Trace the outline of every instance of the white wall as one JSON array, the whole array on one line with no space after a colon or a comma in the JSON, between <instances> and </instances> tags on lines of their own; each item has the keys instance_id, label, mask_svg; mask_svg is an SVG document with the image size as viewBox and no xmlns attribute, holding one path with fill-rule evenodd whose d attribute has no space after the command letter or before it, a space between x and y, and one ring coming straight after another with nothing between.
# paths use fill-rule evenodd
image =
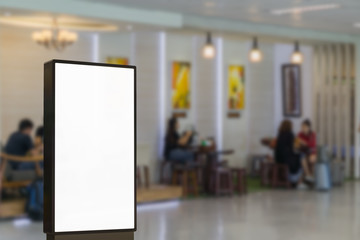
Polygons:
<instances>
[{"instance_id":1,"label":"white wall","mask_svg":"<svg viewBox=\"0 0 360 240\"><path fill-rule=\"evenodd\" d=\"M128 58L130 63L132 63L132 55L131 34L129 33L101 33L103 34L98 34L99 38L99 46L98 50L99 62L106 62L107 57L121 57Z\"/></svg>"},{"instance_id":2,"label":"white wall","mask_svg":"<svg viewBox=\"0 0 360 240\"><path fill-rule=\"evenodd\" d=\"M195 90L196 86L196 77L195 73L197 69L197 65L194 59L194 54L193 50L194 38L190 35L183 35L174 33L166 34L166 65L165 69L166 73L165 85L166 93L165 110L166 108L165 115L167 121L172 115L171 97L172 99L171 92L172 70L172 63L175 61L180 61L189 62L191 65L191 96L192 104L191 108L187 111L187 115L183 118L179 118L179 122L181 127L180 131L182 131L189 125L194 125L196 117L196 105L194 101L196 96Z\"/></svg>"},{"instance_id":3,"label":"white wall","mask_svg":"<svg viewBox=\"0 0 360 240\"><path fill-rule=\"evenodd\" d=\"M172 114L171 101L171 84L172 62L175 61L185 61L191 63L191 107L185 118L179 118L179 120L182 130L190 125L194 126L199 133L199 138L216 137L216 64L215 66L216 59L207 60L202 57L201 49L206 39L202 36L182 35L178 33L168 33L166 36L166 98L167 100L165 105L166 111L166 116L167 120Z\"/></svg>"},{"instance_id":4,"label":"white wall","mask_svg":"<svg viewBox=\"0 0 360 240\"><path fill-rule=\"evenodd\" d=\"M185 119L181 119L181 125L185 127L190 124L195 126L201 137L217 137L224 149L235 149L235 155L225 157L234 166L245 166L248 155L270 152L260 144L260 139L267 136L275 136L278 125L282 119L281 80L281 65L287 62L292 49L291 45L265 43L259 44L264 56L263 62L253 64L247 60L250 42L226 37L214 38L214 42L222 49L217 58L210 60L202 59L201 50L206 36L177 33L148 32L99 34L83 34L75 45L68 48L62 53L44 49L31 41L31 31L17 28L3 28L0 32L0 81L1 141L5 142L9 134L17 128L18 121L25 116L33 119L38 126L42 123L43 111L43 62L53 58L59 58L88 61L94 60L104 62L108 56L129 57L130 63L137 66L138 99L137 110L138 143L147 153L148 159L140 163L149 165L153 182L158 181L158 166L161 155L160 147L163 143L167 118L171 115L171 62L176 61L187 61L191 63L192 105ZM245 65L246 104L240 118L227 118L227 69L230 64ZM310 47L301 47L305 57L302 72L303 78L302 85L303 89L311 89L311 57L312 51ZM304 117L311 117L312 96L310 92L303 91L303 105ZM295 125L297 129L301 119L297 119ZM221 116L216 115L220 108L222 112ZM221 135L217 134L219 129L222 129ZM219 96L219 86L222 92Z\"/></svg>"},{"instance_id":5,"label":"white wall","mask_svg":"<svg viewBox=\"0 0 360 240\"><path fill-rule=\"evenodd\" d=\"M235 149L235 154L226 157L230 164L234 166L245 166L249 148L249 134L248 121L250 116L249 113L249 98L251 93L249 88L252 82L249 76L249 67L247 55L248 49L248 42L230 39L225 39L223 43L223 63L221 67L223 68L223 92L222 96L223 108L222 116L223 120L223 149ZM228 108L228 69L229 65L241 65L245 67L245 108L242 112L240 118L227 118Z\"/></svg>"},{"instance_id":6,"label":"white wall","mask_svg":"<svg viewBox=\"0 0 360 240\"><path fill-rule=\"evenodd\" d=\"M216 80L216 59L205 59L203 58L201 50L205 42L205 36L197 36L194 40L194 52L195 56L194 61L196 62L195 79L196 85L195 89L196 91L194 101L195 99L196 123L196 127L199 133L199 138L216 137Z\"/></svg>"},{"instance_id":7,"label":"white wall","mask_svg":"<svg viewBox=\"0 0 360 240\"><path fill-rule=\"evenodd\" d=\"M161 76L166 73L162 72L160 67L163 60L161 53L167 51L161 48L166 46L161 39L164 34L157 32L149 32L148 31L133 33L121 33L101 34L99 37L99 46L98 53L100 61L105 61L107 57L128 57L130 64L136 65L137 69L137 125L138 163L140 165L148 165L150 169L151 182L155 182L159 179L158 174L159 160L159 147L160 143L164 138L164 132L165 126L162 126L158 123L166 121L160 118L161 106L166 107L166 105L160 104L160 96L162 87L160 83Z\"/></svg>"},{"instance_id":8,"label":"white wall","mask_svg":"<svg viewBox=\"0 0 360 240\"><path fill-rule=\"evenodd\" d=\"M159 72L160 34L152 32L141 32L136 34L133 36L134 56L133 62L137 67L137 139L138 143L147 144L150 150L149 163L150 171L153 181L157 180L158 176L157 172L158 168L158 149L159 139L163 138L163 136L159 136L158 122L160 121L159 116L159 91L160 87L159 80L160 73Z\"/></svg>"},{"instance_id":9,"label":"white wall","mask_svg":"<svg viewBox=\"0 0 360 240\"><path fill-rule=\"evenodd\" d=\"M260 139L266 137L275 137L275 132L274 127L275 105L274 98L275 94L274 87L274 45L267 43L261 43L260 48L263 53L263 60L258 63L250 63L248 82L250 83L248 92L249 96L248 110L249 118L249 125L248 123L250 141L249 146L249 154L265 154L271 153L268 149L261 145Z\"/></svg>"},{"instance_id":10,"label":"white wall","mask_svg":"<svg viewBox=\"0 0 360 240\"><path fill-rule=\"evenodd\" d=\"M1 48L0 55L0 95L1 143L5 144L8 137L12 132L17 130L19 121L23 118L29 118L33 120L36 127L43 124L43 63L55 58L88 61L92 61L92 34L84 34L79 36L79 41L62 52L58 52L54 50L48 50L43 47L38 45L31 40L31 35L32 31L22 28L12 28L2 27L0 31L0 44Z\"/></svg>"},{"instance_id":11,"label":"white wall","mask_svg":"<svg viewBox=\"0 0 360 240\"><path fill-rule=\"evenodd\" d=\"M289 118L293 123L295 133L300 132L301 123L304 119L308 119L313 120L313 84L312 76L313 70L312 68L313 64L313 51L311 47L307 46L301 46L300 50L303 54L304 58L304 62L301 66L301 84L302 112L302 116L297 118ZM281 69L282 65L290 63L290 57L294 49L294 46L289 44L276 44L274 49L275 53L274 60L274 66L275 92L274 96L275 106L275 114L274 129L277 129L281 122L285 118L283 114L283 103L282 84L282 80Z\"/></svg>"}]
</instances>

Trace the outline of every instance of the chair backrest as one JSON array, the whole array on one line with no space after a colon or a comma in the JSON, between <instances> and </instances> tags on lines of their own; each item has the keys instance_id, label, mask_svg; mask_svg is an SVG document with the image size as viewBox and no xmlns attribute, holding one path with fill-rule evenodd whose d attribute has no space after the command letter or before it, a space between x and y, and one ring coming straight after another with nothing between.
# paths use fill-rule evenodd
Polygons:
<instances>
[{"instance_id":1,"label":"chair backrest","mask_svg":"<svg viewBox=\"0 0 360 240\"><path fill-rule=\"evenodd\" d=\"M13 155L5 153L0 153L0 158L3 160L8 160L18 162L31 162L38 163L42 161L43 161L43 155L33 156L21 156Z\"/></svg>"},{"instance_id":2,"label":"chair backrest","mask_svg":"<svg viewBox=\"0 0 360 240\"><path fill-rule=\"evenodd\" d=\"M318 162L329 162L331 159L331 155L328 147L326 146L317 146L317 152Z\"/></svg>"},{"instance_id":3,"label":"chair backrest","mask_svg":"<svg viewBox=\"0 0 360 240\"><path fill-rule=\"evenodd\" d=\"M0 153L0 192L6 181L5 176L5 172L8 161L19 162L31 162L35 164L35 170L38 177L42 176L43 174L42 170L39 163L43 161L43 157L42 155L38 156L20 156L12 155L4 153Z\"/></svg>"},{"instance_id":4,"label":"chair backrest","mask_svg":"<svg viewBox=\"0 0 360 240\"><path fill-rule=\"evenodd\" d=\"M7 165L8 161L21 162L31 162L35 163L35 168L37 176L42 176L42 171L40 166L40 162L43 161L43 156L25 156L27 157L10 155L5 153L0 153L0 204L1 202L1 193L3 188L16 188L23 187L28 185L32 182L30 181L21 181L7 182L5 176L5 172Z\"/></svg>"},{"instance_id":5,"label":"chair backrest","mask_svg":"<svg viewBox=\"0 0 360 240\"><path fill-rule=\"evenodd\" d=\"M151 159L151 151L149 145L144 143L139 143L136 148L137 152L137 183L139 187L143 186L143 179L146 187L147 186L148 187L150 180L150 173L152 176L153 172L153 169ZM148 171L152 170L151 173Z\"/></svg>"},{"instance_id":6,"label":"chair backrest","mask_svg":"<svg viewBox=\"0 0 360 240\"><path fill-rule=\"evenodd\" d=\"M140 143L141 144L137 144L137 149L136 147L137 155L137 165L140 166L151 166L151 152L150 147L148 144L144 144Z\"/></svg>"}]
</instances>

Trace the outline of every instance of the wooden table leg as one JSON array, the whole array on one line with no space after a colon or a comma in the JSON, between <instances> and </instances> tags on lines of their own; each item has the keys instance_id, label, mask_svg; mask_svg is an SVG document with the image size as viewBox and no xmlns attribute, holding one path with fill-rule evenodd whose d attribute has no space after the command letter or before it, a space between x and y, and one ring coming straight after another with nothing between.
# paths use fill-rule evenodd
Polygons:
<instances>
[{"instance_id":1,"label":"wooden table leg","mask_svg":"<svg viewBox=\"0 0 360 240\"><path fill-rule=\"evenodd\" d=\"M191 182L193 193L196 196L198 196L199 192L198 188L197 171L195 168L193 171L192 169L190 174L191 178Z\"/></svg>"},{"instance_id":2,"label":"wooden table leg","mask_svg":"<svg viewBox=\"0 0 360 240\"><path fill-rule=\"evenodd\" d=\"M5 176L5 170L7 162L7 160L5 159L0 159L0 204L1 206L2 192L2 184L4 180ZM1 214L1 208L0 210L0 216Z\"/></svg>"},{"instance_id":3,"label":"wooden table leg","mask_svg":"<svg viewBox=\"0 0 360 240\"><path fill-rule=\"evenodd\" d=\"M276 166L274 166L272 170L273 171L272 174L272 186L273 188L277 187L278 183L277 181L278 177L278 170Z\"/></svg>"},{"instance_id":4,"label":"wooden table leg","mask_svg":"<svg viewBox=\"0 0 360 240\"><path fill-rule=\"evenodd\" d=\"M137 184L139 188L140 187L142 186L141 174L141 170L139 166L137 166L136 176L137 180Z\"/></svg>"},{"instance_id":5,"label":"wooden table leg","mask_svg":"<svg viewBox=\"0 0 360 240\"><path fill-rule=\"evenodd\" d=\"M247 172L244 168L243 174L244 174L243 178L244 182L243 180L243 185L244 193L247 194L248 193L247 184Z\"/></svg>"},{"instance_id":6,"label":"wooden table leg","mask_svg":"<svg viewBox=\"0 0 360 240\"><path fill-rule=\"evenodd\" d=\"M188 195L188 170L187 172L186 170L182 172L182 181L183 191L183 195L186 196Z\"/></svg>"},{"instance_id":7,"label":"wooden table leg","mask_svg":"<svg viewBox=\"0 0 360 240\"><path fill-rule=\"evenodd\" d=\"M149 188L150 183L149 174L149 168L148 166L144 166L145 183L145 187L148 188Z\"/></svg>"},{"instance_id":8,"label":"wooden table leg","mask_svg":"<svg viewBox=\"0 0 360 240\"><path fill-rule=\"evenodd\" d=\"M178 178L177 173L177 172L175 169L172 174L172 185L177 185Z\"/></svg>"}]
</instances>

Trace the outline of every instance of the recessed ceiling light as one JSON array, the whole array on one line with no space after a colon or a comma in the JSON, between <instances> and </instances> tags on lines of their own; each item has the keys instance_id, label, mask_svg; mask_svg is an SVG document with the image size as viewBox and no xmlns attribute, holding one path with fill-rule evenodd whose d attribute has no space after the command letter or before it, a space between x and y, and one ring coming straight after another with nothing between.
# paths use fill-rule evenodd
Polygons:
<instances>
[{"instance_id":1,"label":"recessed ceiling light","mask_svg":"<svg viewBox=\"0 0 360 240\"><path fill-rule=\"evenodd\" d=\"M359 28L360 28L360 22L357 22L353 24L354 27Z\"/></svg>"},{"instance_id":2,"label":"recessed ceiling light","mask_svg":"<svg viewBox=\"0 0 360 240\"><path fill-rule=\"evenodd\" d=\"M321 5L317 5L298 7L282 9L277 9L271 10L271 14L276 15L295 14L306 12L319 11L326 10L335 9L340 7L340 4L325 4Z\"/></svg>"},{"instance_id":3,"label":"recessed ceiling light","mask_svg":"<svg viewBox=\"0 0 360 240\"><path fill-rule=\"evenodd\" d=\"M248 11L249 11L249 13L255 14L259 13L259 9L255 6L251 6Z\"/></svg>"}]
</instances>

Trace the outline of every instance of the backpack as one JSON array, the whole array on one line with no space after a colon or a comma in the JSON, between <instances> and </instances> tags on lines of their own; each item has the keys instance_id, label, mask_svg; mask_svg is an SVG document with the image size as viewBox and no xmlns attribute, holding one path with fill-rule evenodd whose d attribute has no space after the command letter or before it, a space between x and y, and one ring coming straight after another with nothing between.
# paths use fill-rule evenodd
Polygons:
<instances>
[{"instance_id":1,"label":"backpack","mask_svg":"<svg viewBox=\"0 0 360 240\"><path fill-rule=\"evenodd\" d=\"M34 220L35 221L42 221L43 219L43 194L44 196L43 187L43 179L37 179L29 185L28 190L28 197L26 205L26 211L30 219Z\"/></svg>"}]
</instances>

